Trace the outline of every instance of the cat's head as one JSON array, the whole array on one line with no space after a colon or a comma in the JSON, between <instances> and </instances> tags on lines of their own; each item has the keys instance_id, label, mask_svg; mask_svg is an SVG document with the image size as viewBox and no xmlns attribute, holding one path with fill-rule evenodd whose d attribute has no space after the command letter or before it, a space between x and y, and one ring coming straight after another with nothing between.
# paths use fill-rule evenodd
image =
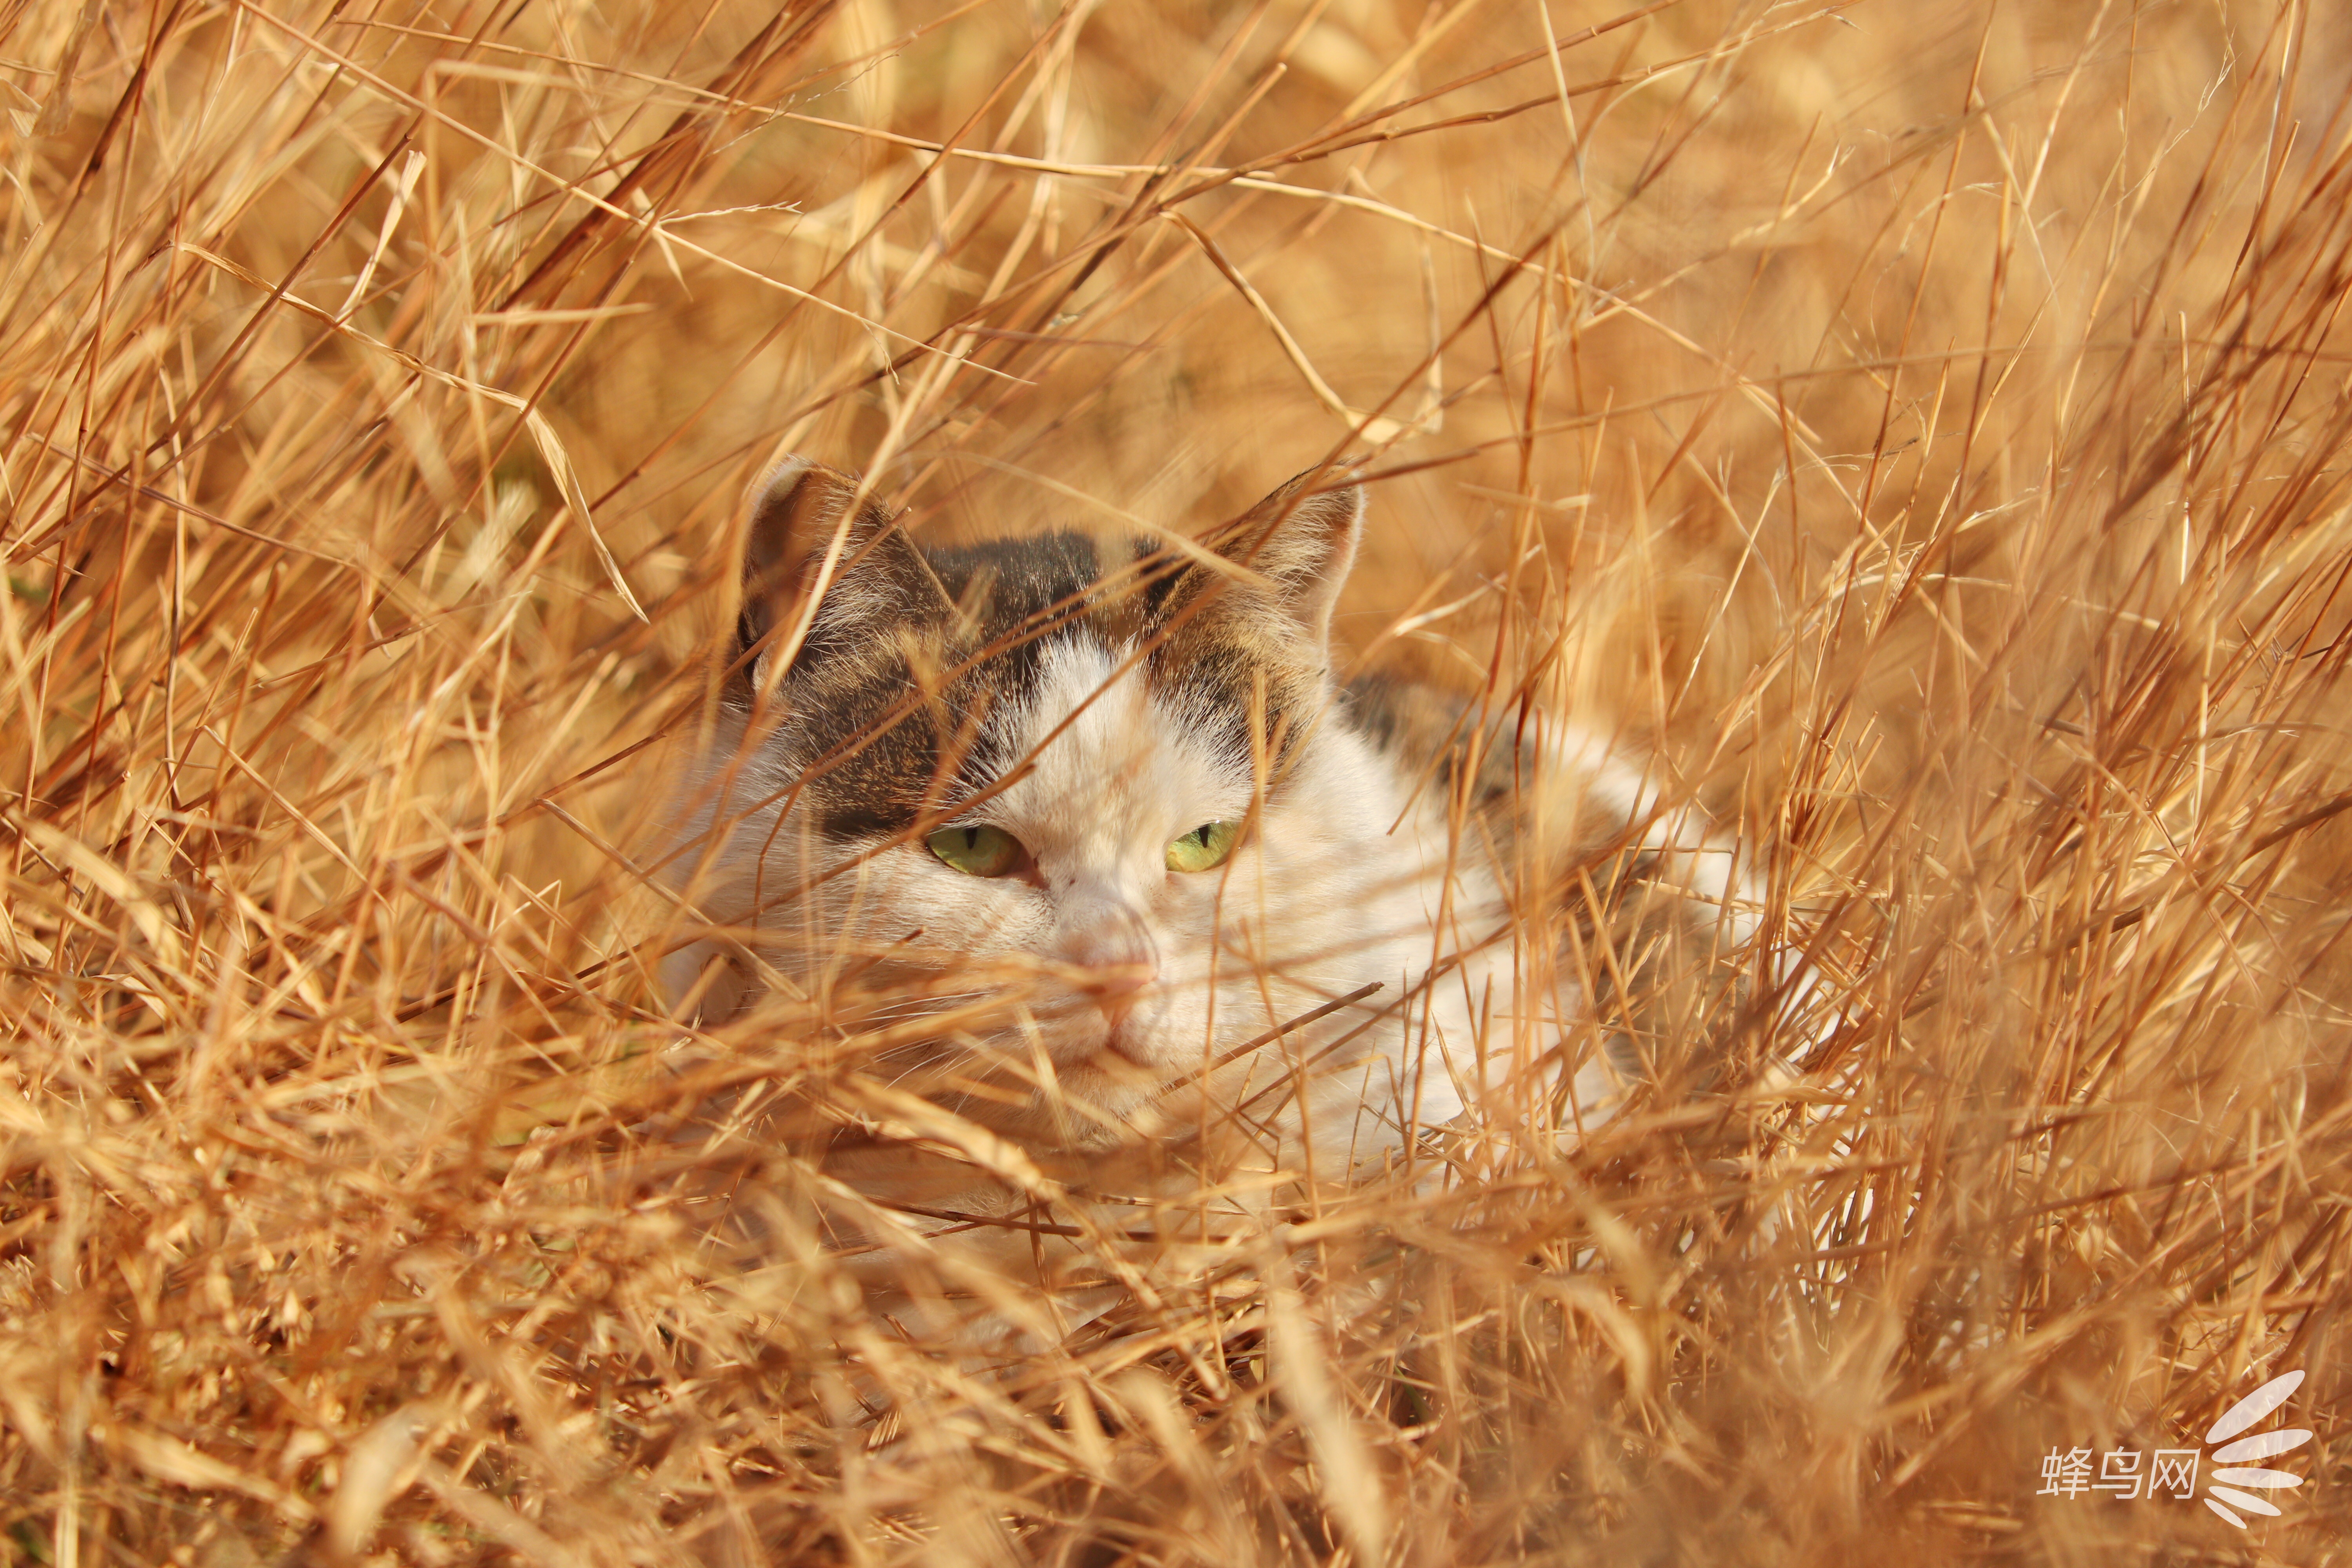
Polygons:
<instances>
[{"instance_id":1,"label":"cat's head","mask_svg":"<svg viewBox=\"0 0 2352 1568\"><path fill-rule=\"evenodd\" d=\"M1113 1116L1349 977L1276 932L1298 932L1328 950L1334 844L1329 824L1352 780L1331 762L1329 622L1360 536L1363 496L1343 469L1310 470L1204 539L1113 542L1062 532L924 550L853 477L793 458L766 479L752 508L729 693L745 737L739 770L761 777L766 808L737 807L723 858L756 908L730 913L799 949L781 963L803 973L895 974L940 994L993 995L998 1010L962 1040L1011 1075Z\"/></svg>"}]
</instances>

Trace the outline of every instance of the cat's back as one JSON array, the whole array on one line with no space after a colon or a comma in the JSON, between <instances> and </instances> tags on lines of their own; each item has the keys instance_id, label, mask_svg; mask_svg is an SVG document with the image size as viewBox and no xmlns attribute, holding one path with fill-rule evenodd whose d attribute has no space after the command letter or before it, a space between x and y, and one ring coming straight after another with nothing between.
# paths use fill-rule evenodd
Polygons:
<instances>
[{"instance_id":1,"label":"cat's back","mask_svg":"<svg viewBox=\"0 0 2352 1568\"><path fill-rule=\"evenodd\" d=\"M1662 816L1682 817L1666 830L1669 837L1705 833L1694 812L1663 813L1654 758L1637 743L1517 701L1490 702L1391 671L1376 670L1352 678L1341 692L1345 721L1397 778L1411 797L1443 814L1457 805L1477 816L1493 844L1506 856L1537 832L1554 841L1551 853L1602 851L1613 842L1633 845L1655 837Z\"/></svg>"}]
</instances>

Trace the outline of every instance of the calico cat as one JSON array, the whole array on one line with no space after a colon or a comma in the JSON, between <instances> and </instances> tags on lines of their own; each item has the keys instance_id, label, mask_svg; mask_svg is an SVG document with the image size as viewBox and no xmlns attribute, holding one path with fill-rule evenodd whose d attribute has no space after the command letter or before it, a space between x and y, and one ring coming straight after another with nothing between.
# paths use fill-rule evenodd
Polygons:
<instances>
[{"instance_id":1,"label":"calico cat","mask_svg":"<svg viewBox=\"0 0 2352 1568\"><path fill-rule=\"evenodd\" d=\"M845 1027L889 1026L869 1072L1064 1168L1100 1173L1137 1152L1312 1182L1354 1177L1409 1153L1423 1131L1505 1121L1573 1138L1729 1007L1756 912L1729 851L1600 741L1518 704L1493 714L1396 679L1334 679L1330 621L1363 528L1364 492L1340 469L1310 470L1198 542L1111 545L1066 531L953 548L919 546L852 477L793 458L755 491L735 635L715 731L695 768L668 875L709 932L669 958L673 1001L709 1026L754 1016L767 989L820 998Z\"/></svg>"}]
</instances>

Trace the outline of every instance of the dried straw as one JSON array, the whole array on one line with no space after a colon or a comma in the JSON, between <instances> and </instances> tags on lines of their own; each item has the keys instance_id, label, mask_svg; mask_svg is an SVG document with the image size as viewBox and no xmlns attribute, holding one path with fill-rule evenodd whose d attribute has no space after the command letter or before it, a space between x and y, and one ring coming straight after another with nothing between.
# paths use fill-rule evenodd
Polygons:
<instances>
[{"instance_id":1,"label":"dried straw","mask_svg":"<svg viewBox=\"0 0 2352 1568\"><path fill-rule=\"evenodd\" d=\"M649 6L30 2L0 8L0 1559L53 1563L1285 1563L2343 1560L2347 1377L2330 1330L2347 1282L2352 747L2347 743L2352 249L2352 35L2326 5L1657 0L1624 10L1498 0ZM708 717L747 481L784 449L866 471L925 538L1129 516L1193 531L1321 457L1372 451L1373 532L1339 625L1348 646L1482 697L1593 717L1656 748L1662 779L1736 832L1765 896L1747 1002L1686 1026L1731 1039L1730 1071L1664 1085L1569 1156L1500 1135L1434 1141L1416 1184L1335 1197L1172 1263L874 1065L890 1022L851 985L681 1040L653 974L690 920L646 884L677 753ZM2046 1452L2184 1447L2260 1378L2295 1367L2304 1484L2244 1535L2189 1501L2038 1495ZM1031 1184L1021 1247L1054 1241L1089 1305L1015 1289L817 1163L814 1129L860 1120L934 1162ZM872 1292L822 1217L855 1208L910 1238L903 1292ZM1031 1331L1002 1365L968 1354L962 1300Z\"/></svg>"}]
</instances>

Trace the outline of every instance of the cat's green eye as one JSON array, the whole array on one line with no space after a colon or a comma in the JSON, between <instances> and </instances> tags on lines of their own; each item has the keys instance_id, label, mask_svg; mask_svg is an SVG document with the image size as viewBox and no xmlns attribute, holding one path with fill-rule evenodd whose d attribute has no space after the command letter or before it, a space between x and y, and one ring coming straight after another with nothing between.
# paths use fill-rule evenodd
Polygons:
<instances>
[{"instance_id":1,"label":"cat's green eye","mask_svg":"<svg viewBox=\"0 0 2352 1568\"><path fill-rule=\"evenodd\" d=\"M1011 835L990 826L944 827L929 836L925 844L939 859L957 870L975 877L996 878L1008 875L1018 868L1024 858L1024 847Z\"/></svg>"},{"instance_id":2,"label":"cat's green eye","mask_svg":"<svg viewBox=\"0 0 2352 1568\"><path fill-rule=\"evenodd\" d=\"M1164 861L1171 871L1194 872L1211 869L1223 863L1233 850L1242 826L1239 822L1218 822L1204 824L1168 843Z\"/></svg>"}]
</instances>

